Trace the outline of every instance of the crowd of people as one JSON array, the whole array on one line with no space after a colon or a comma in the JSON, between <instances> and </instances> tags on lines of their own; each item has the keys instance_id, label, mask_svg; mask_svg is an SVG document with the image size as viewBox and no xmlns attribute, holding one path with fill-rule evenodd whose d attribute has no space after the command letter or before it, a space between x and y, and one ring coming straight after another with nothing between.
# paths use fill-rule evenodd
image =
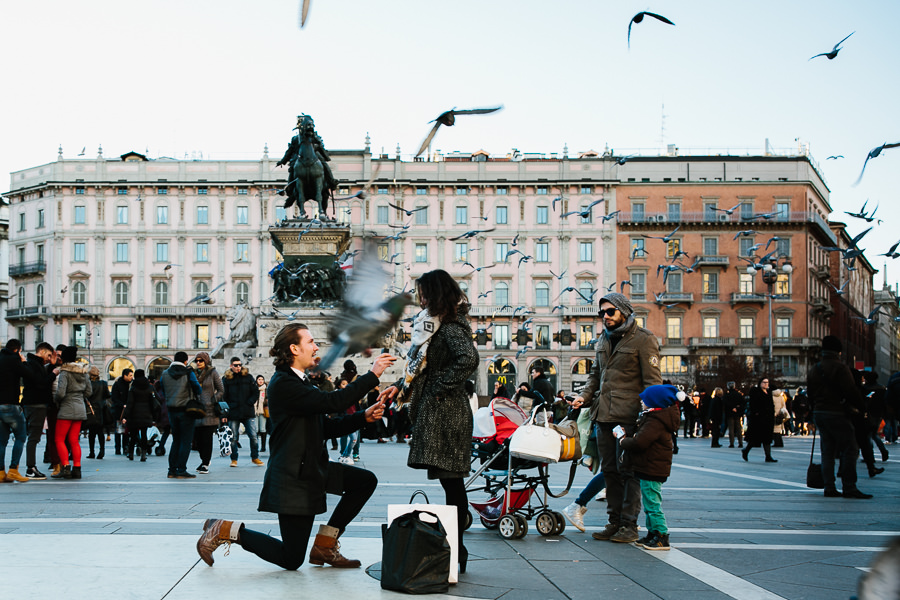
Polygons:
<instances>
[{"instance_id":1,"label":"crowd of people","mask_svg":"<svg viewBox=\"0 0 900 600\"><path fill-rule=\"evenodd\" d=\"M103 460L107 441L114 441L115 453L133 461L168 454L168 479L191 479L209 473L216 435L232 467L237 467L244 433L252 466L266 466L260 456L269 442L269 458L258 510L277 513L282 539L248 529L239 521L208 519L196 549L208 565L217 546L234 543L285 569L297 569L304 560L315 516L326 511L325 494L341 497L327 524L319 527L308 561L340 567L359 567L359 561L343 557L337 540L374 492L378 479L358 465L361 437L409 444L408 465L442 484L448 504L458 508L460 570L464 573L468 554L462 540L469 508L464 481L471 471L471 438L478 402L471 377L480 361L469 324L465 294L444 270L424 274L416 283L422 310L414 319L412 341L402 379L384 387L379 378L397 358L385 353L376 358L370 371L361 375L349 359L338 378L318 369L317 344L304 324L291 323L279 332L270 351L277 369L270 381L252 375L239 357L232 357L224 374L218 374L208 353L178 353L156 381L140 370L126 369L110 386L73 346L38 345L34 353L23 354L20 341L11 338L0 352L0 482L21 482L46 479L37 464L37 446L46 431L45 461L55 479L81 479L83 435L88 440L88 459ZM766 462L776 463L770 448L784 446L784 436L820 434L825 497L872 498L856 487L856 464L860 452L872 478L885 470L875 463L874 448L888 461L887 443L896 443L900 372L883 387L874 371L853 372L840 360L841 342L832 336L823 338L821 360L810 367L807 389L779 390L766 375L744 393L732 381L713 389L682 389L662 379L657 337L636 323L630 302L623 294L607 293L598 303L603 329L587 384L574 397L557 392L541 366L532 367L530 383L521 383L512 395L498 380L491 397L512 398L525 412L546 409L555 422L585 418L589 435L581 439L585 457L595 476L563 514L581 531L588 500L604 493L609 523L591 536L604 542L635 543L649 550L669 550L669 534L662 506L662 487L669 476L680 430L685 438L710 438L711 448L722 448L725 436L747 462L753 448L762 448ZM192 450L198 451L201 463L191 473L187 464ZM639 536L638 517L643 510L647 535ZM5 455L10 437L14 438L8 469ZM334 461L327 452L329 442L340 454ZM19 471L24 451L26 472Z\"/></svg>"}]
</instances>

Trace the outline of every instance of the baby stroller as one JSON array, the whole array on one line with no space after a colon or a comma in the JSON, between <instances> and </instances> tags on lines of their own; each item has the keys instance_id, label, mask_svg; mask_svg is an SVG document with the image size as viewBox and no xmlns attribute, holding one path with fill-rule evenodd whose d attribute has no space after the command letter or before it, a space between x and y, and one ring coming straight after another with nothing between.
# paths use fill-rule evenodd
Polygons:
<instances>
[{"instance_id":1,"label":"baby stroller","mask_svg":"<svg viewBox=\"0 0 900 600\"><path fill-rule=\"evenodd\" d=\"M509 441L514 431L528 421L529 417L521 408L509 399L495 398L488 407L482 408L476 414L472 448L474 473L466 483L466 489L482 490L488 494L488 499L483 502L469 501L486 529L496 529L504 539L519 539L528 532L528 521L534 518L536 528L542 536L560 535L564 530L567 523L561 513L550 510L546 497L560 497L566 494L571 486L574 470L565 491L560 494L552 494L549 489L547 472L543 463L512 457L509 451ZM470 512L466 528L474 521ZM538 486L543 487L543 494L538 493ZM479 478L483 478L483 483L475 484Z\"/></svg>"}]
</instances>

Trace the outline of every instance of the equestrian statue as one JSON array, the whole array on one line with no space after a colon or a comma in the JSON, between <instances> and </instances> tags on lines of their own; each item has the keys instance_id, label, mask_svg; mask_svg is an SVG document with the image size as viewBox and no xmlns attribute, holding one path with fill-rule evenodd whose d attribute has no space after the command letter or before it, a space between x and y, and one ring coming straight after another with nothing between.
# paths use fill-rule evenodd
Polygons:
<instances>
[{"instance_id":1,"label":"equestrian statue","mask_svg":"<svg viewBox=\"0 0 900 600\"><path fill-rule=\"evenodd\" d=\"M288 185L278 193L288 196L284 205L286 209L296 204L301 219L306 218L305 201L314 200L318 203L318 218L322 220L334 220L327 216L328 200L337 188L337 183L328 164L331 159L324 147L324 143L316 132L313 119L308 115L299 115L297 119L297 135L293 136L286 152L276 166L288 165Z\"/></svg>"}]
</instances>

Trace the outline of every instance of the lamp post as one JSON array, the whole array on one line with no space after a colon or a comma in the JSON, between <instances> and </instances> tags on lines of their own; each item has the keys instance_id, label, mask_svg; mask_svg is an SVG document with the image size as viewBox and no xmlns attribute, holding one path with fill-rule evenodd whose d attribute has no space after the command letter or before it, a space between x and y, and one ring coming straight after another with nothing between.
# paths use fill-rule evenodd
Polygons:
<instances>
[{"instance_id":1,"label":"lamp post","mask_svg":"<svg viewBox=\"0 0 900 600\"><path fill-rule=\"evenodd\" d=\"M88 356L89 362L93 363L92 349L94 336L99 336L100 325L88 326L87 334Z\"/></svg>"},{"instance_id":2,"label":"lamp post","mask_svg":"<svg viewBox=\"0 0 900 600\"><path fill-rule=\"evenodd\" d=\"M779 270L778 257L774 256L763 262L749 265L746 270L748 274L755 275L758 271L762 271L762 280L767 286L768 291L766 295L768 302L768 367L771 371L774 365L773 346L774 333L773 326L773 315L772 300L779 294L773 294L773 287L778 280ZM788 275L794 270L788 258L784 258L780 268L782 272Z\"/></svg>"}]
</instances>

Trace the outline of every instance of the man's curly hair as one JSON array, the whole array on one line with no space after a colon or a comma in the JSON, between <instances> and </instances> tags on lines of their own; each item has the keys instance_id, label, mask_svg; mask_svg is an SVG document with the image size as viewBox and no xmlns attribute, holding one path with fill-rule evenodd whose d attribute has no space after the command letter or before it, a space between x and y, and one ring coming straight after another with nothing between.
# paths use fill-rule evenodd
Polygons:
<instances>
[{"instance_id":1,"label":"man's curly hair","mask_svg":"<svg viewBox=\"0 0 900 600\"><path fill-rule=\"evenodd\" d=\"M289 348L293 344L299 344L300 338L299 331L309 329L305 324L299 323L291 323L284 326L275 337L272 347L269 352L269 356L274 358L273 363L276 368L283 366L290 366L293 362L294 356Z\"/></svg>"}]
</instances>

